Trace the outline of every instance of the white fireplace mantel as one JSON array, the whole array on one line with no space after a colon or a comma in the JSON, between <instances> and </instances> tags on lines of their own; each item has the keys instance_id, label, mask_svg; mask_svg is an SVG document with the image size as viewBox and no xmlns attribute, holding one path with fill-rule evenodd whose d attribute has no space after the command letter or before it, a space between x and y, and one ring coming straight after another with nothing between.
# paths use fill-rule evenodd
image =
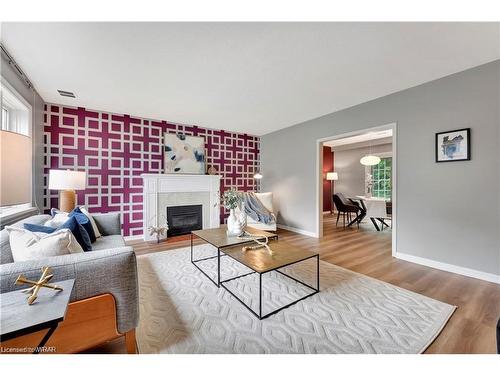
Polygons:
<instances>
[{"instance_id":1,"label":"white fireplace mantel","mask_svg":"<svg viewBox=\"0 0 500 375\"><path fill-rule=\"evenodd\" d=\"M161 222L162 218L160 214L165 207L159 207L159 194L177 193L209 192L209 203L202 208L209 211L209 220L203 222L203 229L212 228L218 228L220 224L220 211L218 198L220 187L220 180L221 176L215 175L192 175L170 174L142 174L143 182L143 237L145 241L157 239L149 235L148 226L158 226Z\"/></svg>"}]
</instances>

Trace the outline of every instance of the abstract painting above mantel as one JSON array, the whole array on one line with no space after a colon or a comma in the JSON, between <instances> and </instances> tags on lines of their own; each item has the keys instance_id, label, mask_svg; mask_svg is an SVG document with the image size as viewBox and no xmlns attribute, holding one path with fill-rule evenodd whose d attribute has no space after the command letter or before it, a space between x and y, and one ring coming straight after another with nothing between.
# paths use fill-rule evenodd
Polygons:
<instances>
[{"instance_id":1,"label":"abstract painting above mantel","mask_svg":"<svg viewBox=\"0 0 500 375\"><path fill-rule=\"evenodd\" d=\"M181 133L174 134L168 133L164 133L164 169L166 174L205 174L205 158L204 137L189 136Z\"/></svg>"},{"instance_id":2,"label":"abstract painting above mantel","mask_svg":"<svg viewBox=\"0 0 500 375\"><path fill-rule=\"evenodd\" d=\"M435 148L436 146L436 162L444 162L457 161L470 160L470 128L466 128L450 131L436 133Z\"/></svg>"}]
</instances>

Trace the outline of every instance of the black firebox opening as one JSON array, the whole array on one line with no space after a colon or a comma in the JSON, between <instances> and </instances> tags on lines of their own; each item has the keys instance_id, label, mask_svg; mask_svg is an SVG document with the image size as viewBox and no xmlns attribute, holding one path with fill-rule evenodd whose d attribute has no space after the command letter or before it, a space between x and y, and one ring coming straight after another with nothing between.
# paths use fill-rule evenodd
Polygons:
<instances>
[{"instance_id":1,"label":"black firebox opening","mask_svg":"<svg viewBox=\"0 0 500 375\"><path fill-rule=\"evenodd\" d=\"M182 206L175 206L167 207L167 219L169 228L167 234L169 237L178 235L187 234L194 230L200 230L203 228L202 215L202 205L186 205Z\"/></svg>"}]
</instances>

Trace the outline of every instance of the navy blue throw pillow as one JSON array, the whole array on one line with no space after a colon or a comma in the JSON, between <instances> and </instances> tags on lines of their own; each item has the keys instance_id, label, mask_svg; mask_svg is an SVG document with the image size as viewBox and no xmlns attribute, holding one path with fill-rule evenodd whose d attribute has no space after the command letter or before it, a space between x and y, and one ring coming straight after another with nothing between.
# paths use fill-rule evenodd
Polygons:
<instances>
[{"instance_id":1,"label":"navy blue throw pillow","mask_svg":"<svg viewBox=\"0 0 500 375\"><path fill-rule=\"evenodd\" d=\"M32 232L36 232L47 233L49 234L54 232L58 229L47 226L34 224L24 223L24 229L28 230Z\"/></svg>"},{"instance_id":2,"label":"navy blue throw pillow","mask_svg":"<svg viewBox=\"0 0 500 375\"><path fill-rule=\"evenodd\" d=\"M73 217L69 219L58 228L54 228L46 226L26 223L24 224L24 228L28 230L33 232L52 233L61 229L69 229L72 233L77 241L80 245L84 251L91 251L92 249L90 238L87 232L83 226L79 224L76 218Z\"/></svg>"},{"instance_id":3,"label":"navy blue throw pillow","mask_svg":"<svg viewBox=\"0 0 500 375\"><path fill-rule=\"evenodd\" d=\"M84 227L88 234L90 239L91 243L94 243L96 240L95 232L94 231L91 223L89 219L86 215L82 213L79 207L76 207L74 210L69 213L69 217L75 217L79 224L80 224Z\"/></svg>"}]
</instances>

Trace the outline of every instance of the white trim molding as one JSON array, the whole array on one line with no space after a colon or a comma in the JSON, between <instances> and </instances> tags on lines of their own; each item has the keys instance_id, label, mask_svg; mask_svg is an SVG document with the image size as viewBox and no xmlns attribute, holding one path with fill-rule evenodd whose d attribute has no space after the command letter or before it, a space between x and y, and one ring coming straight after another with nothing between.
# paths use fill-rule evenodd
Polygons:
<instances>
[{"instance_id":1,"label":"white trim molding","mask_svg":"<svg viewBox=\"0 0 500 375\"><path fill-rule=\"evenodd\" d=\"M468 268L445 263L404 253L398 252L395 255L396 258L429 267L470 277L494 283L500 284L500 275L493 274Z\"/></svg>"},{"instance_id":2,"label":"white trim molding","mask_svg":"<svg viewBox=\"0 0 500 375\"><path fill-rule=\"evenodd\" d=\"M277 226L278 228L290 231L296 233L311 237L318 238L318 237L316 233L289 226L281 224L277 224Z\"/></svg>"},{"instance_id":3,"label":"white trim molding","mask_svg":"<svg viewBox=\"0 0 500 375\"><path fill-rule=\"evenodd\" d=\"M132 235L130 236L125 236L124 239L127 243L127 241L144 240L143 235Z\"/></svg>"}]
</instances>

